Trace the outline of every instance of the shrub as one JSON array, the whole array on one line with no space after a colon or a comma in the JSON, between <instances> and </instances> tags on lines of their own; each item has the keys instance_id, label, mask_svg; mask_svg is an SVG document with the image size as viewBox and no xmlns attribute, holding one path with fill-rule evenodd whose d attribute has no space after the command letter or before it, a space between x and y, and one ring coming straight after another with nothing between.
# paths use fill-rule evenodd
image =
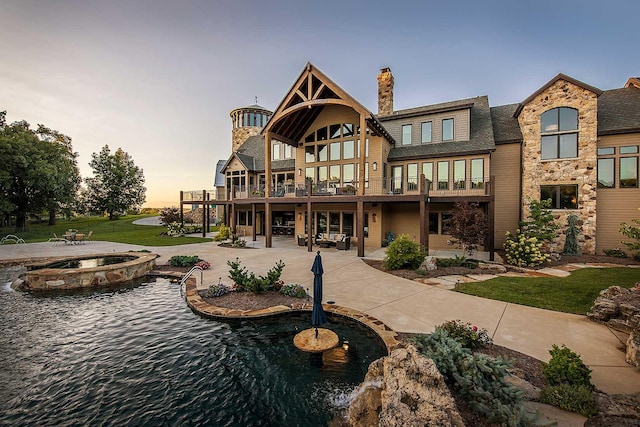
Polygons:
<instances>
[{"instance_id":1,"label":"shrub","mask_svg":"<svg viewBox=\"0 0 640 427\"><path fill-rule=\"evenodd\" d=\"M287 284L282 286L279 292L285 295L297 298L307 298L307 293L301 285L297 284Z\"/></svg>"},{"instance_id":2,"label":"shrub","mask_svg":"<svg viewBox=\"0 0 640 427\"><path fill-rule=\"evenodd\" d=\"M621 223L619 232L626 237L634 240L634 242L621 241L621 243L627 246L630 251L640 251L640 219L633 219L632 221L634 225L626 223Z\"/></svg>"},{"instance_id":3,"label":"shrub","mask_svg":"<svg viewBox=\"0 0 640 427\"><path fill-rule=\"evenodd\" d=\"M578 225L578 217L574 214L570 214L567 218L568 225L565 234L566 238L564 247L563 254L568 255L576 256L580 255L580 251L578 243L578 236L579 232Z\"/></svg>"},{"instance_id":4,"label":"shrub","mask_svg":"<svg viewBox=\"0 0 640 427\"><path fill-rule=\"evenodd\" d=\"M175 255L170 258L168 262L170 266L177 267L191 267L195 265L200 260L198 256L189 256Z\"/></svg>"},{"instance_id":5,"label":"shrub","mask_svg":"<svg viewBox=\"0 0 640 427\"><path fill-rule=\"evenodd\" d=\"M227 263L231 268L229 271L229 277L234 281L236 286L239 291L247 291L257 293L275 289L280 280L281 273L285 265L281 260L277 262L275 266L270 269L265 276L260 276L256 277L254 273L248 271L245 267L241 266L241 263L237 257L235 261L228 261Z\"/></svg>"},{"instance_id":6,"label":"shrub","mask_svg":"<svg viewBox=\"0 0 640 427\"><path fill-rule=\"evenodd\" d=\"M233 240L232 247L239 248L247 247L246 246L246 239L236 238Z\"/></svg>"},{"instance_id":7,"label":"shrub","mask_svg":"<svg viewBox=\"0 0 640 427\"><path fill-rule=\"evenodd\" d=\"M180 211L178 207L165 207L160 210L160 214L161 220L163 224L168 225L180 221Z\"/></svg>"},{"instance_id":8,"label":"shrub","mask_svg":"<svg viewBox=\"0 0 640 427\"><path fill-rule=\"evenodd\" d=\"M220 225L219 229L218 230L218 235L213 239L216 241L224 241L230 238L230 228L224 225Z\"/></svg>"},{"instance_id":9,"label":"shrub","mask_svg":"<svg viewBox=\"0 0 640 427\"><path fill-rule=\"evenodd\" d=\"M549 352L551 354L551 358L548 364L544 364L543 371L549 385L554 386L564 384L568 384L574 386L584 386L593 391L594 387L591 383L591 371L582 361L579 355L575 353L565 346L559 347L554 344Z\"/></svg>"},{"instance_id":10,"label":"shrub","mask_svg":"<svg viewBox=\"0 0 640 427\"><path fill-rule=\"evenodd\" d=\"M514 236L507 230L506 237L506 241L504 245L506 263L522 267L531 267L539 265L550 260L550 255L542 252L542 245L536 237L529 237L517 230Z\"/></svg>"},{"instance_id":11,"label":"shrub","mask_svg":"<svg viewBox=\"0 0 640 427\"><path fill-rule=\"evenodd\" d=\"M607 249L603 250L604 254L607 256L619 258L627 258L627 253L622 250L618 248L615 248L611 249Z\"/></svg>"},{"instance_id":12,"label":"shrub","mask_svg":"<svg viewBox=\"0 0 640 427\"><path fill-rule=\"evenodd\" d=\"M466 257L456 255L455 258L436 258L435 262L438 267L463 267L471 269L474 269L478 267L478 261L476 260L467 259Z\"/></svg>"},{"instance_id":13,"label":"shrub","mask_svg":"<svg viewBox=\"0 0 640 427\"><path fill-rule=\"evenodd\" d=\"M567 384L552 386L546 388L541 391L540 402L553 405L566 410L578 413L588 418L595 415L598 411L596 402L591 389L585 386L574 386Z\"/></svg>"},{"instance_id":14,"label":"shrub","mask_svg":"<svg viewBox=\"0 0 640 427\"><path fill-rule=\"evenodd\" d=\"M473 350L486 346L492 343L492 339L489 335L487 329L480 329L476 326L469 323L464 323L460 320L450 320L452 321L447 321L440 325L436 326L436 330L441 330L446 332L448 336L458 341L464 347Z\"/></svg>"},{"instance_id":15,"label":"shrub","mask_svg":"<svg viewBox=\"0 0 640 427\"><path fill-rule=\"evenodd\" d=\"M425 259L426 253L419 244L411 240L408 235L402 234L390 243L387 249L385 258L383 262L384 266L387 270L395 270L403 268L417 269Z\"/></svg>"},{"instance_id":16,"label":"shrub","mask_svg":"<svg viewBox=\"0 0 640 427\"><path fill-rule=\"evenodd\" d=\"M477 245L483 244L488 230L487 215L479 208L479 204L475 203L457 202L455 205L455 210L451 219L449 232L462 247L464 253L471 254L472 250L477 248Z\"/></svg>"},{"instance_id":17,"label":"shrub","mask_svg":"<svg viewBox=\"0 0 640 427\"><path fill-rule=\"evenodd\" d=\"M472 354L468 348L464 348L459 341L448 336L447 332L442 329L437 329L432 335L415 335L411 340L422 354L433 360L447 383L454 387L458 392L469 404L473 410L486 416L490 422L510 426L518 426L526 423L525 412L522 402L522 392L515 387L506 383L504 379L510 364L500 357L494 358L480 354Z\"/></svg>"},{"instance_id":18,"label":"shrub","mask_svg":"<svg viewBox=\"0 0 640 427\"><path fill-rule=\"evenodd\" d=\"M209 287L205 292L205 297L210 298L219 297L224 295L230 292L230 290L224 285L220 283L219 283L209 286Z\"/></svg>"}]
</instances>

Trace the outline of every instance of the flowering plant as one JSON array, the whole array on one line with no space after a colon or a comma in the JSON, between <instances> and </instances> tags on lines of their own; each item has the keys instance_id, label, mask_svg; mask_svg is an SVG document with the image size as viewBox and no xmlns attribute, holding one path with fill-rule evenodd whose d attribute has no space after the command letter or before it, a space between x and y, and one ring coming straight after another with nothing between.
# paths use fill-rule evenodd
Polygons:
<instances>
[{"instance_id":1,"label":"flowering plant","mask_svg":"<svg viewBox=\"0 0 640 427\"><path fill-rule=\"evenodd\" d=\"M506 236L506 242L504 243L505 257L508 264L515 265L519 267L533 267L551 260L550 255L542 252L543 243L539 241L537 237L527 235L518 229L514 235L507 231Z\"/></svg>"},{"instance_id":2,"label":"flowering plant","mask_svg":"<svg viewBox=\"0 0 640 427\"><path fill-rule=\"evenodd\" d=\"M468 322L466 324L460 320L450 320L452 321L447 321L440 325L436 326L436 330L441 330L447 333L448 336L458 341L462 346L472 350L487 346L492 343L492 339L486 329L480 329L476 326Z\"/></svg>"},{"instance_id":3,"label":"flowering plant","mask_svg":"<svg viewBox=\"0 0 640 427\"><path fill-rule=\"evenodd\" d=\"M212 265L208 262L204 260L197 261L195 265L200 267L204 270L209 269L211 266Z\"/></svg>"},{"instance_id":4,"label":"flowering plant","mask_svg":"<svg viewBox=\"0 0 640 427\"><path fill-rule=\"evenodd\" d=\"M224 284L220 283L219 283L209 286L209 287L205 292L205 297L210 298L218 297L222 296L226 294L230 291Z\"/></svg>"}]
</instances>

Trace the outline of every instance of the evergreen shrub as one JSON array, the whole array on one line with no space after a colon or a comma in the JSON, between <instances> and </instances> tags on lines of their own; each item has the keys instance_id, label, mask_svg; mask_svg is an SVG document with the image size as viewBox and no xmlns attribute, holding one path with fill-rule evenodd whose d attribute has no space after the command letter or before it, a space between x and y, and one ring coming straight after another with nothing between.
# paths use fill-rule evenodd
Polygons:
<instances>
[{"instance_id":1,"label":"evergreen shrub","mask_svg":"<svg viewBox=\"0 0 640 427\"><path fill-rule=\"evenodd\" d=\"M390 243L387 249L383 264L387 270L395 270L404 268L408 268L414 270L420 266L426 257L426 253L420 245L420 244L411 240L408 235L402 234Z\"/></svg>"}]
</instances>

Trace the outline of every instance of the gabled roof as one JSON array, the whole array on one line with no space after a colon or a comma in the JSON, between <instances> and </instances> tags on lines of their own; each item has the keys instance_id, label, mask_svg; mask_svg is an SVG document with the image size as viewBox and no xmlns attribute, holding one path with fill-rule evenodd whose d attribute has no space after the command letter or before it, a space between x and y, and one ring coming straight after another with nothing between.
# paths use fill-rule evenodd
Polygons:
<instances>
[{"instance_id":1,"label":"gabled roof","mask_svg":"<svg viewBox=\"0 0 640 427\"><path fill-rule=\"evenodd\" d=\"M226 164L226 160L219 160L216 165L216 168L214 180L214 187L221 187L225 186L225 184L224 175L222 171Z\"/></svg>"},{"instance_id":2,"label":"gabled roof","mask_svg":"<svg viewBox=\"0 0 640 427\"><path fill-rule=\"evenodd\" d=\"M624 88L604 91L598 99L598 135L607 135L640 132L640 88L633 86L629 86Z\"/></svg>"},{"instance_id":3,"label":"gabled roof","mask_svg":"<svg viewBox=\"0 0 640 427\"><path fill-rule=\"evenodd\" d=\"M467 141L452 141L405 146L397 146L391 149L388 156L388 160L395 160L421 158L428 157L441 157L453 155L459 155L485 153L495 150L495 145L488 98L487 96L482 96L478 97L456 101L446 104L459 105L470 105L470 139ZM427 113L431 113L438 109L431 109L435 106L427 106L410 110L414 113L421 111ZM386 116L390 120L396 117L390 116Z\"/></svg>"},{"instance_id":4,"label":"gabled roof","mask_svg":"<svg viewBox=\"0 0 640 427\"><path fill-rule=\"evenodd\" d=\"M257 135L248 137L245 141L230 157L223 166L223 170L226 169L229 164L234 157L240 161L247 171L254 172L263 172L265 169L264 161L265 151L264 149L265 139L262 135ZM284 160L276 160L272 161L272 171L294 170L295 164L295 159L286 159Z\"/></svg>"},{"instance_id":5,"label":"gabled roof","mask_svg":"<svg viewBox=\"0 0 640 427\"><path fill-rule=\"evenodd\" d=\"M352 108L366 118L367 126L375 133L383 136L393 143L393 139L374 115L366 108L314 66L308 62L301 73L280 103L262 131L262 136L269 132L277 139L293 146L297 146L298 142L303 138L309 127L327 105L344 105Z\"/></svg>"},{"instance_id":6,"label":"gabled roof","mask_svg":"<svg viewBox=\"0 0 640 427\"><path fill-rule=\"evenodd\" d=\"M494 139L496 144L500 144L518 142L522 142L523 138L519 125L518 120L514 115L515 111L519 104L509 104L490 108L493 129Z\"/></svg>"},{"instance_id":7,"label":"gabled roof","mask_svg":"<svg viewBox=\"0 0 640 427\"><path fill-rule=\"evenodd\" d=\"M602 94L601 90L566 75L561 73L560 73L552 79L519 104L514 114L514 117L518 117L524 106L533 100L537 96L543 92L559 80L563 80L573 84L584 89L592 92L598 96Z\"/></svg>"}]
</instances>

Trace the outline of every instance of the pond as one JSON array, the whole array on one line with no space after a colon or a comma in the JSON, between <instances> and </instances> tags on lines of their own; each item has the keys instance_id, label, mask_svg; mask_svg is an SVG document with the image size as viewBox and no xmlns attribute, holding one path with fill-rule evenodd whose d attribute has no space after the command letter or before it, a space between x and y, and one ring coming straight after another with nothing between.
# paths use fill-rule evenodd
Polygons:
<instances>
[{"instance_id":1,"label":"pond","mask_svg":"<svg viewBox=\"0 0 640 427\"><path fill-rule=\"evenodd\" d=\"M0 284L0 397L0 425L213 425L217 426L326 425L344 399L363 379L370 362L387 353L377 336L360 325L335 318L328 327L338 334L342 344L319 361L293 347L293 336L310 324L310 312L260 320L223 322L202 318L188 309L178 286L164 279L118 289L51 294L13 292L7 285Z\"/></svg>"},{"instance_id":2,"label":"pond","mask_svg":"<svg viewBox=\"0 0 640 427\"><path fill-rule=\"evenodd\" d=\"M35 270L48 268L57 269L76 269L95 268L95 267L119 264L136 259L134 256L102 256L104 257L68 259L63 261L54 262L47 264L31 266L29 270Z\"/></svg>"}]
</instances>

